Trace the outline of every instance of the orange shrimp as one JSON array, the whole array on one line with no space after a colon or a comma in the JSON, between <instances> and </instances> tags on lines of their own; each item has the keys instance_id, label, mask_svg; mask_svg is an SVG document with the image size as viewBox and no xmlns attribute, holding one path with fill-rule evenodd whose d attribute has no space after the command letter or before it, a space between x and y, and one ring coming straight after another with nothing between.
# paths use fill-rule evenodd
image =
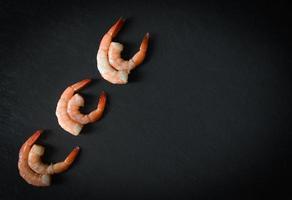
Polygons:
<instances>
[{"instance_id":1,"label":"orange shrimp","mask_svg":"<svg viewBox=\"0 0 292 200\"><path fill-rule=\"evenodd\" d=\"M106 80L114 84L123 84L127 83L128 77L128 73L125 71L118 71L113 68L110 64L108 60L108 51L112 40L117 34L123 25L124 24L124 20L120 18L109 30L103 37L100 43L100 44L97 55L97 67L102 77Z\"/></svg>"},{"instance_id":2,"label":"orange shrimp","mask_svg":"<svg viewBox=\"0 0 292 200\"><path fill-rule=\"evenodd\" d=\"M80 133L83 127L83 125L71 119L67 112L68 103L71 98L74 94L74 93L78 91L87 85L92 80L88 79L87 79L80 81L66 88L64 92L62 94L57 104L56 113L59 125L65 130L70 133L76 136Z\"/></svg>"},{"instance_id":3,"label":"orange shrimp","mask_svg":"<svg viewBox=\"0 0 292 200\"><path fill-rule=\"evenodd\" d=\"M144 37L141 43L139 51L129 60L125 60L122 58L121 57L121 53L123 50L123 45L119 43L115 42L111 42L108 54L109 60L109 62L115 69L120 70L124 70L128 71L129 74L130 72L130 71L136 67L141 64L146 56L147 48L148 50L149 33L147 33Z\"/></svg>"},{"instance_id":4,"label":"orange shrimp","mask_svg":"<svg viewBox=\"0 0 292 200\"><path fill-rule=\"evenodd\" d=\"M106 96L105 92L101 92L101 93L97 107L97 108L88 114L82 114L79 109L79 108L84 106L84 101L83 97L78 94L76 94L70 99L68 103L68 107L67 111L70 117L74 120L84 125L90 123L94 122L98 120L102 117L103 112L105 108L106 102Z\"/></svg>"},{"instance_id":5,"label":"orange shrimp","mask_svg":"<svg viewBox=\"0 0 292 200\"><path fill-rule=\"evenodd\" d=\"M93 122L97 120L102 116L106 101L105 93L102 93L102 101L99 101L98 105L96 110L93 111L87 115L84 115L79 112L79 107L84 105L84 101L82 97L81 97L83 101L81 104L76 105L76 100L80 99L81 98L76 99L76 97L74 98L74 93L85 87L86 85L90 83L91 79L86 79L81 81L80 81L70 86L64 91L59 100L57 105L56 112L56 117L57 115L59 125L65 130L70 133L76 136L80 133L84 125L88 123ZM73 98L73 99L69 105L69 103L72 98Z\"/></svg>"},{"instance_id":6,"label":"orange shrimp","mask_svg":"<svg viewBox=\"0 0 292 200\"><path fill-rule=\"evenodd\" d=\"M41 159L41 158L44 154L45 149L43 146L34 144L31 149L29 153L28 160L28 164L30 168L34 171L39 174L48 174L53 175L51 174L61 173L67 170L71 165L74 161L78 154L80 149L79 147L75 147L72 151L67 157L64 161L53 164L48 165L43 163Z\"/></svg>"},{"instance_id":7,"label":"orange shrimp","mask_svg":"<svg viewBox=\"0 0 292 200\"><path fill-rule=\"evenodd\" d=\"M149 34L147 33L143 40L142 45L141 43L140 51L136 53L132 59L126 64L124 60L118 59L122 50L112 47L112 49L110 52L110 47L113 39L118 33L122 27L124 23L124 19L120 18L109 30L103 37L100 44L97 55L97 67L102 77L106 80L114 84L126 84L128 81L128 75L133 68L138 65L142 63L146 54L148 43ZM111 60L109 57L109 52L111 55ZM111 64L112 63L116 66L112 66ZM117 43L113 43L113 47L114 45Z\"/></svg>"},{"instance_id":8,"label":"orange shrimp","mask_svg":"<svg viewBox=\"0 0 292 200\"><path fill-rule=\"evenodd\" d=\"M42 175L40 174L35 173L29 166L28 163L28 157L32 146L40 136L42 132L41 130L37 130L31 137L30 136L22 146L19 152L19 154L18 167L20 176L28 183L32 185L40 187L43 186L49 186L51 182L51 176L47 174Z\"/></svg>"}]
</instances>

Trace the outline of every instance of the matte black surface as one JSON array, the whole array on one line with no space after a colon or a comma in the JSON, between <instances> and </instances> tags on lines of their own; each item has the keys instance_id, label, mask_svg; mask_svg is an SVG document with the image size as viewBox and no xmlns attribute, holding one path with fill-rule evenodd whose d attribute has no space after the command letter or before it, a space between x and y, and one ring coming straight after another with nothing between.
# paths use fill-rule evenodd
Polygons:
<instances>
[{"instance_id":1,"label":"matte black surface","mask_svg":"<svg viewBox=\"0 0 292 200\"><path fill-rule=\"evenodd\" d=\"M153 199L157 198L180 199L263 199L269 196L291 195L291 137L292 67L291 50L291 10L285 2L271 3L239 2L209 3L203 2L190 3L181 1L173 2L143 1L115 2L107 1L100 2L61 3L57 1L42 1L28 2L0 1L1 28L0 63L0 199L74 199ZM130 74L129 84L120 86L110 84L101 78L96 67L96 52L101 37L121 15L127 19L125 26L115 40L125 44L123 56L128 59L137 49L144 34L150 32L150 48L145 62ZM37 129L47 129L38 143L46 145L45 162L55 162L61 160L76 145L81 145L81 153L73 167L66 173L54 176L52 186L48 188L36 188L29 185L19 176L17 168L18 152L23 142ZM86 127L80 136L74 137L59 128L55 115L56 103L62 92L68 85L85 78L95 78L94 82L80 93L86 98L86 111L93 109L102 90L107 91L109 98L106 113L101 121Z\"/></svg>"}]
</instances>

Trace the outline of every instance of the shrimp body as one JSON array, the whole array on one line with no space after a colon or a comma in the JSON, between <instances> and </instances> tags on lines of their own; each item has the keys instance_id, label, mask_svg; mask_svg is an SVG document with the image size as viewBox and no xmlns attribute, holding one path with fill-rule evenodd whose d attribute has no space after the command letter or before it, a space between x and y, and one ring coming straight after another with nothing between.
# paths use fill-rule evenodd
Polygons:
<instances>
[{"instance_id":1,"label":"shrimp body","mask_svg":"<svg viewBox=\"0 0 292 200\"><path fill-rule=\"evenodd\" d=\"M102 77L106 80L114 84L123 84L127 83L128 77L128 73L125 71L118 71L113 68L110 64L108 60L108 53L111 41L116 35L124 24L124 20L123 19L119 19L109 30L103 37L100 43L100 44L97 55L97 67Z\"/></svg>"},{"instance_id":2,"label":"shrimp body","mask_svg":"<svg viewBox=\"0 0 292 200\"><path fill-rule=\"evenodd\" d=\"M120 70L126 70L129 74L130 72L130 71L142 63L146 56L147 48L148 50L149 33L147 33L144 37L140 46L140 48L138 52L129 60L125 60L122 58L121 57L121 53L123 49L123 45L119 43L115 42L111 42L108 54L109 58L109 62L115 69Z\"/></svg>"},{"instance_id":3,"label":"shrimp body","mask_svg":"<svg viewBox=\"0 0 292 200\"><path fill-rule=\"evenodd\" d=\"M47 174L43 174L45 175L35 173L29 166L28 163L29 152L30 152L32 146L40 136L42 132L41 130L37 130L30 138L29 137L26 141L22 146L19 152L19 154L18 167L20 176L28 183L32 185L40 187L49 186L51 182L51 176Z\"/></svg>"},{"instance_id":4,"label":"shrimp body","mask_svg":"<svg viewBox=\"0 0 292 200\"><path fill-rule=\"evenodd\" d=\"M91 80L90 79L87 79L80 81L66 88L64 92L62 94L57 104L56 113L56 117L57 115L59 125L65 130L73 135L78 136L81 131L84 125L88 123L93 122L99 119L102 115L105 105L106 102L105 93L103 93L103 101L100 101L96 110L92 111L88 116L86 115L81 114L78 110L80 106L77 109L76 105L76 101L74 97L74 93L85 87ZM80 97L83 99L82 106L84 105L84 100L79 94L78 97L80 101ZM74 99L69 103L72 98Z\"/></svg>"},{"instance_id":5,"label":"shrimp body","mask_svg":"<svg viewBox=\"0 0 292 200\"><path fill-rule=\"evenodd\" d=\"M74 161L78 154L80 149L79 147L75 147L72 151L67 157L64 161L53 164L48 165L43 163L41 159L42 155L43 156L45 149L43 146L38 145L34 144L31 149L29 153L28 162L29 167L34 171L39 174L48 174L53 175L51 174L61 173L67 170Z\"/></svg>"},{"instance_id":6,"label":"shrimp body","mask_svg":"<svg viewBox=\"0 0 292 200\"><path fill-rule=\"evenodd\" d=\"M79 108L84 106L84 101L83 97L78 94L76 94L69 100L68 107L67 111L70 117L74 120L82 124L86 124L94 122L98 120L102 117L103 112L105 108L106 102L106 96L105 92L102 92L99 98L99 102L98 103L97 108L88 114L82 114L79 109Z\"/></svg>"},{"instance_id":7,"label":"shrimp body","mask_svg":"<svg viewBox=\"0 0 292 200\"><path fill-rule=\"evenodd\" d=\"M81 81L80 81L66 88L64 92L62 94L57 104L56 113L59 125L65 130L70 133L76 136L77 134L78 136L83 127L83 125L71 119L67 112L68 103L71 98L74 94L75 92L81 89L87 85L91 80L90 79L86 79Z\"/></svg>"},{"instance_id":8,"label":"shrimp body","mask_svg":"<svg viewBox=\"0 0 292 200\"><path fill-rule=\"evenodd\" d=\"M120 18L109 30L103 37L100 44L97 55L97 67L102 77L106 80L114 84L126 84L128 81L128 75L133 68L138 65L141 64L145 57L148 45L149 34L147 33L142 42L140 49L134 56L130 61L125 61L121 58L120 54L122 50L122 46L119 43L113 43L112 40L117 34L123 26L125 20ZM120 48L111 47L111 43L114 47L117 44L119 44Z\"/></svg>"}]
</instances>

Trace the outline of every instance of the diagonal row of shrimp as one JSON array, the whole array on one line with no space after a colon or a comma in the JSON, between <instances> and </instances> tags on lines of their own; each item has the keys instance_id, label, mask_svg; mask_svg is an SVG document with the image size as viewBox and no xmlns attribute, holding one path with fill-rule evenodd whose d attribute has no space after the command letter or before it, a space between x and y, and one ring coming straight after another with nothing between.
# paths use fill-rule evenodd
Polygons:
<instances>
[{"instance_id":1,"label":"diagonal row of shrimp","mask_svg":"<svg viewBox=\"0 0 292 200\"><path fill-rule=\"evenodd\" d=\"M121 58L121 53L123 49L123 45L112 41L122 27L125 21L121 17L109 30L103 37L100 43L97 55L97 66L99 71L104 79L114 84L126 84L128 81L128 76L131 70L142 63L146 55L149 38L149 33L146 34L143 39L138 52L129 60L125 60ZM74 161L78 154L80 149L78 146L74 148L64 161L49 165L42 162L41 158L44 154L45 149L43 146L35 144L35 143L43 131L39 130L26 140L19 152L18 168L20 176L28 183L35 186L49 186L51 183L51 175L54 174L66 171ZM93 123L101 118L106 104L106 96L105 92L101 92L97 108L88 114L81 113L79 109L84 106L84 101L83 97L76 93L87 85L92 81L89 79L85 79L66 88L62 94L57 104L56 113L59 125L66 131L76 136L80 133L84 125L89 123Z\"/></svg>"},{"instance_id":2,"label":"diagonal row of shrimp","mask_svg":"<svg viewBox=\"0 0 292 200\"><path fill-rule=\"evenodd\" d=\"M146 55L147 49L148 49L149 33L146 34L143 39L138 52L129 60L125 60L121 58L121 53L123 49L123 45L119 43L112 41L116 36L122 27L125 21L124 19L120 18L109 30L103 37L100 44L97 55L97 67L102 77L106 80L114 84L126 84L128 81L128 76L131 70L142 63Z\"/></svg>"},{"instance_id":3,"label":"diagonal row of shrimp","mask_svg":"<svg viewBox=\"0 0 292 200\"><path fill-rule=\"evenodd\" d=\"M67 157L64 161L49 165L42 162L41 158L44 154L45 149L43 146L34 144L40 136L42 132L41 130L38 130L29 138L26 141L22 146L19 152L18 168L21 177L28 183L35 186L49 186L51 182L51 175L54 174L63 172L67 170L73 162L78 154L80 149L79 147L75 147L72 151ZM82 114L79 110L80 107L84 106L84 99L78 94L73 94L80 90L90 83L92 81L89 79L85 79L74 84L66 88L62 94L57 104L56 113L58 120L60 126L65 130L74 135L78 135L82 129L83 125L94 122L101 118L106 104L106 96L105 92L101 92L97 108L88 114Z\"/></svg>"},{"instance_id":4,"label":"diagonal row of shrimp","mask_svg":"<svg viewBox=\"0 0 292 200\"><path fill-rule=\"evenodd\" d=\"M78 94L73 94L83 88L90 83L91 79L85 79L74 84L66 88L62 94L57 104L56 113L59 125L66 131L76 136L80 133L84 125L89 123L93 123L101 118L106 104L106 96L105 92L101 92L98 103L97 108L88 114L82 114L79 109L79 108L84 106L84 101L83 97Z\"/></svg>"},{"instance_id":5,"label":"diagonal row of shrimp","mask_svg":"<svg viewBox=\"0 0 292 200\"><path fill-rule=\"evenodd\" d=\"M58 173L62 173L68 169L74 161L78 154L80 149L79 147L75 147L67 157L64 161L49 165L42 162L41 158L43 155L45 150L43 146L34 144L41 135L43 131L39 130L26 140L26 141L22 146L19 152L18 168L20 176L28 183L32 185L41 187L42 186L49 186L51 183L51 175Z\"/></svg>"}]
</instances>

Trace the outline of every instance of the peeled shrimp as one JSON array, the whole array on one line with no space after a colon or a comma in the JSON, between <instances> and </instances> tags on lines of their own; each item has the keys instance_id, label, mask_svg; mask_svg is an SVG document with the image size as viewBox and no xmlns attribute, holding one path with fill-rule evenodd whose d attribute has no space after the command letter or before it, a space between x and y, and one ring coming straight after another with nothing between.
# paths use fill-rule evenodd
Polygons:
<instances>
[{"instance_id":1,"label":"peeled shrimp","mask_svg":"<svg viewBox=\"0 0 292 200\"><path fill-rule=\"evenodd\" d=\"M77 109L76 111L76 105L73 109L71 105L69 108L69 102L73 96L75 92L76 92L83 88L88 84L89 84L91 80L90 79L87 79L80 81L72 85L67 88L66 89L61 96L57 104L56 113L56 117L57 115L59 125L65 130L70 133L76 136L80 133L82 129L84 124L98 120L101 116L103 112L105 105L105 97L103 97L104 101L99 102L100 105L98 105L97 109L93 111L89 114L88 115L84 115L82 119L79 119L81 113L75 112L79 110ZM84 119L88 118L87 121ZM74 103L70 103L70 105L72 104Z\"/></svg>"},{"instance_id":2,"label":"peeled shrimp","mask_svg":"<svg viewBox=\"0 0 292 200\"><path fill-rule=\"evenodd\" d=\"M20 176L28 183L32 185L41 187L42 186L49 186L51 182L51 176L47 174L43 174L45 175L35 173L29 166L28 163L29 152L30 152L32 146L40 136L42 132L41 130L37 130L30 138L29 137L26 141L22 146L19 152L19 154L18 167Z\"/></svg>"},{"instance_id":3,"label":"peeled shrimp","mask_svg":"<svg viewBox=\"0 0 292 200\"><path fill-rule=\"evenodd\" d=\"M97 55L97 66L100 73L103 78L108 81L114 84L123 84L127 83L128 76L127 72L122 70L120 71L115 70L110 64L108 58L108 52L110 44L112 40L116 35L121 28L124 23L124 20L120 18L109 30L103 37L100 43L100 44Z\"/></svg>"},{"instance_id":4,"label":"peeled shrimp","mask_svg":"<svg viewBox=\"0 0 292 200\"><path fill-rule=\"evenodd\" d=\"M146 34L142 43L143 48L128 62L130 64L123 64L126 63L121 60L115 58L120 58L117 52L122 50L116 51L115 47L111 56L112 60L110 61L109 56L110 45L111 45L113 39L117 34L124 24L124 20L120 18L109 30L103 37L100 44L97 55L97 67L102 77L106 80L114 84L126 84L128 80L128 75L133 68L142 62L145 56L148 45L148 40L149 34ZM116 68L113 67L110 62L111 62L115 65ZM123 65L120 67L121 62Z\"/></svg>"},{"instance_id":5,"label":"peeled shrimp","mask_svg":"<svg viewBox=\"0 0 292 200\"><path fill-rule=\"evenodd\" d=\"M50 174L50 175L63 172L67 170L74 161L78 154L80 149L79 147L75 147L72 151L63 162L59 162L55 164L52 164L48 165L43 163L41 159L42 155L43 156L45 149L43 146L34 144L31 149L29 153L28 162L29 167L34 171L39 174Z\"/></svg>"},{"instance_id":6,"label":"peeled shrimp","mask_svg":"<svg viewBox=\"0 0 292 200\"><path fill-rule=\"evenodd\" d=\"M84 101L83 97L78 94L76 94L70 99L68 103L68 107L67 111L70 117L74 120L82 124L86 124L94 122L98 120L102 117L103 112L105 108L106 102L106 96L105 92L102 92L99 98L99 102L98 103L97 108L88 114L82 114L79 109L79 108L84 106Z\"/></svg>"},{"instance_id":7,"label":"peeled shrimp","mask_svg":"<svg viewBox=\"0 0 292 200\"><path fill-rule=\"evenodd\" d=\"M115 42L111 42L108 54L109 60L109 62L115 69L120 70L125 70L129 72L137 66L141 64L145 58L148 47L149 35L149 33L147 33L144 37L141 43L139 51L129 60L125 60L122 58L121 57L121 53L123 50L123 45L119 43Z\"/></svg>"},{"instance_id":8,"label":"peeled shrimp","mask_svg":"<svg viewBox=\"0 0 292 200\"><path fill-rule=\"evenodd\" d=\"M64 92L62 94L57 104L56 113L56 117L57 115L59 125L65 130L70 133L76 136L77 135L80 133L83 127L83 125L71 119L67 112L67 108L68 102L70 99L74 94L74 92L76 92L86 86L91 80L90 79L87 79L80 81L66 88Z\"/></svg>"}]
</instances>

